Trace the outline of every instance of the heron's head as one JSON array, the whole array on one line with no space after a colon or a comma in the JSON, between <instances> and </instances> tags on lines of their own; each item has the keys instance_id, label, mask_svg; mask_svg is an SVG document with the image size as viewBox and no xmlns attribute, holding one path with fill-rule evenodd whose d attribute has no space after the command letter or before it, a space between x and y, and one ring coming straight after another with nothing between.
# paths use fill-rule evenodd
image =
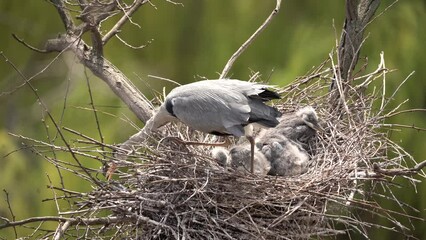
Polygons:
<instances>
[{"instance_id":1,"label":"heron's head","mask_svg":"<svg viewBox=\"0 0 426 240\"><path fill-rule=\"evenodd\" d=\"M306 107L299 109L296 113L296 115L300 117L305 123L308 126L313 129L317 131L323 131L321 127L319 125L318 117L316 112L313 107L309 106L306 106Z\"/></svg>"},{"instance_id":2,"label":"heron's head","mask_svg":"<svg viewBox=\"0 0 426 240\"><path fill-rule=\"evenodd\" d=\"M155 130L170 122L178 120L177 119L177 118L173 111L173 103L170 99L166 99L164 103L160 106L156 112L153 117L153 123L152 130Z\"/></svg>"}]
</instances>

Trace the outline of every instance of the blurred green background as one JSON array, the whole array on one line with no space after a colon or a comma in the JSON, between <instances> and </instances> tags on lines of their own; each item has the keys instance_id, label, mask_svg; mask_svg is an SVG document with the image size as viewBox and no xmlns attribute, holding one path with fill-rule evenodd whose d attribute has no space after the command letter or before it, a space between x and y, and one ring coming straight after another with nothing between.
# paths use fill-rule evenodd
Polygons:
<instances>
[{"instance_id":1,"label":"blurred green background","mask_svg":"<svg viewBox=\"0 0 426 240\"><path fill-rule=\"evenodd\" d=\"M204 77L212 79L218 77L228 59L264 20L275 6L275 1L235 0L181 0L184 6L168 3L164 0L154 0L153 5L145 4L131 19L141 27L127 23L119 36L133 46L148 45L144 48L137 50L127 47L116 38L112 39L105 48L105 57L120 69L151 99L154 91L162 92L164 86L167 92L172 88L172 84L148 77L154 75L185 83L197 80ZM46 40L63 32L63 26L53 6L46 1L4 1L0 2L0 50L28 77L38 74L32 81L42 99L61 126L71 128L96 139L100 139L93 114L90 110L90 101L84 69L71 53L62 54L55 61L56 53L46 54L35 53L13 39L10 34L14 33L32 45L42 48ZM7 134L12 133L44 141L55 138L55 128L47 119L48 130L42 122L45 115L33 92L26 86L18 87L24 82L5 60L0 58L0 189L8 192L16 219L45 215L55 215L57 211L54 203L41 201L54 195L47 186L50 178L54 185L60 185L57 170L48 162L27 149L9 153L31 143ZM272 23L238 60L231 71L233 78L248 79L252 71L257 71L274 84L284 86L325 60L336 44L335 26L339 37L344 17L344 1L324 0L320 1L284 1L281 10ZM380 52L384 50L387 67L396 71L387 76L387 92L392 92L412 71L416 72L395 97L394 105L406 99L410 100L401 109L426 108L426 47L426 4L424 0L398 1L394 6L388 9L369 26L366 32L368 36L360 57L368 57L370 71L377 67ZM139 127L143 126L136 118L102 81L88 73L96 108L101 111L99 115L103 135L107 143L120 143L137 131L125 119L133 120ZM421 219L426 218L426 181L414 187L408 181L400 179L394 192L398 197L421 211L407 211ZM402 145L418 161L426 160L426 133L405 129L392 133L392 139ZM426 128L426 112L419 112L397 116L390 121ZM414 219L411 234L420 239L426 239L425 223ZM372 239L388 239L397 236L390 232L371 228L369 232ZM67 189L82 190L90 189L87 183L66 179ZM3 192L0 198L0 216L11 217ZM14 236L10 230L0 230L0 237L9 238ZM394 1L383 1L377 13L381 13ZM102 24L104 30L110 29L117 16ZM68 154L58 154L58 158L69 162L73 161ZM101 165L96 162L83 160L84 164L97 168ZM384 206L400 211L398 205L384 202ZM78 136L66 134L67 139L71 142ZM64 145L57 138L55 144ZM371 221L384 223L381 219ZM409 224L405 219L400 220L405 224Z\"/></svg>"}]
</instances>

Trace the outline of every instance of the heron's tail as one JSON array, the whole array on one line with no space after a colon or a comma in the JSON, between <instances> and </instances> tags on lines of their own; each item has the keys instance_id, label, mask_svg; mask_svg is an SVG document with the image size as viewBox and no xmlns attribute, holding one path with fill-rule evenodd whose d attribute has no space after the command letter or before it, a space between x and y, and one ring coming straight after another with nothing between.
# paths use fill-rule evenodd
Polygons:
<instances>
[{"instance_id":1,"label":"heron's tail","mask_svg":"<svg viewBox=\"0 0 426 240\"><path fill-rule=\"evenodd\" d=\"M274 107L269 106L265 104L259 99L254 99L249 102L250 109L251 108L249 120L248 119L249 123L257 123L266 127L274 127L278 125L279 123L278 119L282 114Z\"/></svg>"},{"instance_id":2,"label":"heron's tail","mask_svg":"<svg viewBox=\"0 0 426 240\"><path fill-rule=\"evenodd\" d=\"M279 99L281 98L279 94L277 92L269 90L265 88L262 88L263 92L259 93L258 95L262 100L263 101L265 102L273 99Z\"/></svg>"}]
</instances>

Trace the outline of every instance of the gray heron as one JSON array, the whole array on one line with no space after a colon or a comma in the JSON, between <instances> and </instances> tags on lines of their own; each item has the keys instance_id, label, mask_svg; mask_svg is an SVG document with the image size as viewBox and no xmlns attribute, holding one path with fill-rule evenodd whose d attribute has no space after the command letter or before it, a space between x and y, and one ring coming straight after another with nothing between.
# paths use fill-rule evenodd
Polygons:
<instances>
[{"instance_id":1,"label":"gray heron","mask_svg":"<svg viewBox=\"0 0 426 240\"><path fill-rule=\"evenodd\" d=\"M250 124L255 123L268 128L277 126L279 123L278 119L282 114L275 108L264 104L273 99L280 99L279 94L269 89L271 86L265 84L229 79L220 79L218 80L205 80L184 85L174 88L166 97L164 101L150 123L150 130L154 131L169 122L175 121L179 121L196 130L220 136L232 135L238 137L246 136L251 145L251 172L254 173L254 148L255 144L254 139L247 127ZM218 145L202 143L199 145Z\"/></svg>"}]
</instances>

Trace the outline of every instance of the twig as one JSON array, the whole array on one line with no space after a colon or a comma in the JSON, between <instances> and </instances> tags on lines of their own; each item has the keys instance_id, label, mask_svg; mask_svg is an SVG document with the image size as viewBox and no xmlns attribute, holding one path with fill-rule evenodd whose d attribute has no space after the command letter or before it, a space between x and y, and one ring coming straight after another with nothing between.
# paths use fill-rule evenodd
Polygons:
<instances>
[{"instance_id":1,"label":"twig","mask_svg":"<svg viewBox=\"0 0 426 240\"><path fill-rule=\"evenodd\" d=\"M139 0L135 1L132 7L127 11L123 10L124 15L121 18L113 27L108 33L103 36L102 41L103 45L105 45L109 40L112 37L116 34L120 32L121 27L129 20L130 20L131 15L138 10L138 8L147 2L149 1L147 0Z\"/></svg>"},{"instance_id":2,"label":"twig","mask_svg":"<svg viewBox=\"0 0 426 240\"><path fill-rule=\"evenodd\" d=\"M93 182L94 183L99 186L102 187L99 183L88 171L81 163L78 159L71 147L66 140L64 134L63 136L62 132L55 119L49 111L46 105L42 100L40 96L37 91L28 80L24 74L2 53L0 51L0 54L5 60L20 76L27 84L36 97L38 101L43 108L43 109L47 114L50 120L51 120L63 142L69 151L71 155L78 165L79 165L80 169L84 171L87 175Z\"/></svg>"},{"instance_id":3,"label":"twig","mask_svg":"<svg viewBox=\"0 0 426 240\"><path fill-rule=\"evenodd\" d=\"M16 218L14 214L10 203L9 194L4 188L3 190L6 196L6 200L8 207L8 209L12 217L12 221L15 221ZM19 238L18 237L17 231L15 225L13 228L15 236L15 238ZM6 218L1 217L3 218L2 219L6 221L6 224L10 223L11 221Z\"/></svg>"},{"instance_id":4,"label":"twig","mask_svg":"<svg viewBox=\"0 0 426 240\"><path fill-rule=\"evenodd\" d=\"M117 34L116 33L116 38L126 46L132 49L139 50L137 49L142 49L146 47L151 44L154 40L155 39L148 40L145 44L138 46L134 46L128 43Z\"/></svg>"},{"instance_id":5,"label":"twig","mask_svg":"<svg viewBox=\"0 0 426 240\"><path fill-rule=\"evenodd\" d=\"M16 34L13 33L12 35L14 39L18 41L19 43L23 44L23 45L31 50L41 53L47 53L47 51L42 49L39 49L30 45L24 41L25 40L19 38Z\"/></svg>"},{"instance_id":6,"label":"twig","mask_svg":"<svg viewBox=\"0 0 426 240\"><path fill-rule=\"evenodd\" d=\"M71 221L67 220L69 221L66 221L63 225L59 224L57 230L56 230L54 235L53 238L55 240L57 240L61 239L63 235L66 231L71 225Z\"/></svg>"},{"instance_id":7,"label":"twig","mask_svg":"<svg viewBox=\"0 0 426 240\"><path fill-rule=\"evenodd\" d=\"M425 167L426 167L426 160L423 161L417 164L412 168L404 169L385 169L381 168L377 163L373 164L373 168L374 172L385 175L390 176L405 176L417 174Z\"/></svg>"},{"instance_id":8,"label":"twig","mask_svg":"<svg viewBox=\"0 0 426 240\"><path fill-rule=\"evenodd\" d=\"M394 124L380 124L380 126L384 127L388 127L393 129L396 128L404 128L413 129L419 131L426 131L426 128L417 127L413 125Z\"/></svg>"},{"instance_id":9,"label":"twig","mask_svg":"<svg viewBox=\"0 0 426 240\"><path fill-rule=\"evenodd\" d=\"M407 110L403 110L399 111L386 114L384 117L388 118L401 114L406 113L421 112L426 112L426 109L409 109Z\"/></svg>"},{"instance_id":10,"label":"twig","mask_svg":"<svg viewBox=\"0 0 426 240\"><path fill-rule=\"evenodd\" d=\"M169 82L177 86L180 86L181 84L171 79L166 78L158 76L153 75L149 75L146 77L148 77L164 81Z\"/></svg>"},{"instance_id":11,"label":"twig","mask_svg":"<svg viewBox=\"0 0 426 240\"><path fill-rule=\"evenodd\" d=\"M106 217L84 218L72 218L56 216L44 216L42 217L33 217L17 221L11 221L0 225L0 229L8 228L9 227L22 226L29 223L38 222L44 222L48 221L59 222L69 222L69 225L76 225L81 223L85 225L99 225L130 221L137 220L133 217ZM148 222L148 219L143 218Z\"/></svg>"},{"instance_id":12,"label":"twig","mask_svg":"<svg viewBox=\"0 0 426 240\"><path fill-rule=\"evenodd\" d=\"M102 133L101 128L100 122L98 116L94 102L93 96L89 79L86 69L84 69L84 73L86 80L88 91L89 95L90 103L89 103L92 109L92 113L93 112L99 136L102 150L104 150L104 137Z\"/></svg>"},{"instance_id":13,"label":"twig","mask_svg":"<svg viewBox=\"0 0 426 240\"><path fill-rule=\"evenodd\" d=\"M220 79L226 78L226 77L233 65L236 60L248 47L263 30L268 26L276 14L279 12L281 4L281 0L276 0L276 5L273 11L272 12L260 27L251 35L247 41L243 43L239 49L233 54L226 64L220 75Z\"/></svg>"}]
</instances>

